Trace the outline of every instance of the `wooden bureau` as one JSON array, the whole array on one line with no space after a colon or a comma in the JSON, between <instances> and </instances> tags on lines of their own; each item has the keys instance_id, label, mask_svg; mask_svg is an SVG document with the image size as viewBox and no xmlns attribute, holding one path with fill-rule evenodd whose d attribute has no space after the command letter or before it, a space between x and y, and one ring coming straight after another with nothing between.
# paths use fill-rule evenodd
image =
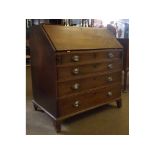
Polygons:
<instances>
[{"instance_id":1,"label":"wooden bureau","mask_svg":"<svg viewBox=\"0 0 155 155\"><path fill-rule=\"evenodd\" d=\"M122 60L122 47L118 41L105 29L101 28L75 27L56 26L44 24L39 26L35 26L31 28L30 38L31 58L32 83L33 93L33 103L35 110L41 109L53 118L57 132L61 131L61 121L75 115L111 102L116 101L117 107L121 107L121 82Z\"/></svg>"}]
</instances>

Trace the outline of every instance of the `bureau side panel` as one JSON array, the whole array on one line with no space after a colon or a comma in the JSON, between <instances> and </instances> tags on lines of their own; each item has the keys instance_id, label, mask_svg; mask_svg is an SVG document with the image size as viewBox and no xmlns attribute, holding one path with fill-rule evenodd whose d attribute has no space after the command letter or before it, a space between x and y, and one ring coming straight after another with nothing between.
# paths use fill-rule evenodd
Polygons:
<instances>
[{"instance_id":1,"label":"bureau side panel","mask_svg":"<svg viewBox=\"0 0 155 155\"><path fill-rule=\"evenodd\" d=\"M32 80L33 96L34 100L51 114L55 117L57 117L57 111L56 98L57 94L56 85L56 70L55 53L51 46L50 42L49 41L42 30L40 26L36 26L31 29L30 38L30 47L32 52L31 53L31 66Z\"/></svg>"}]
</instances>

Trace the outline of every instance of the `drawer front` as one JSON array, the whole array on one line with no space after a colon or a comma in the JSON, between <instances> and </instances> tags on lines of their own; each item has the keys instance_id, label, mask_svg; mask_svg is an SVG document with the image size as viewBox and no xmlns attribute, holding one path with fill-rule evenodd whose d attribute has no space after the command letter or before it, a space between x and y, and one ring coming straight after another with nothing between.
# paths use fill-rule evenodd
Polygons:
<instances>
[{"instance_id":1,"label":"drawer front","mask_svg":"<svg viewBox=\"0 0 155 155\"><path fill-rule=\"evenodd\" d=\"M58 103L59 107L59 113L60 117L63 116L75 113L92 107L98 105L109 102L110 101L115 100L115 99L120 97L121 95L121 84L117 84L117 85L110 86L105 88L95 89L97 90L91 90L91 92L85 93L85 94L69 96L64 98L59 99Z\"/></svg>"},{"instance_id":2,"label":"drawer front","mask_svg":"<svg viewBox=\"0 0 155 155\"><path fill-rule=\"evenodd\" d=\"M89 64L85 65L81 65L77 66L75 65L68 67L60 67L56 68L58 69L58 79L67 79L68 77L72 78L84 75L95 73L102 73L106 71L113 71L121 69L121 61L119 60L115 61L111 61L99 63Z\"/></svg>"},{"instance_id":3,"label":"drawer front","mask_svg":"<svg viewBox=\"0 0 155 155\"><path fill-rule=\"evenodd\" d=\"M62 82L58 83L58 95L61 96L68 95L70 94L79 92L87 90L93 88L99 87L105 85L110 85L117 82L121 82L121 72L115 72L113 73L112 73L104 75L96 76L88 78L83 79L75 80L64 82Z\"/></svg>"},{"instance_id":4,"label":"drawer front","mask_svg":"<svg viewBox=\"0 0 155 155\"><path fill-rule=\"evenodd\" d=\"M74 53L72 52L59 55L56 56L57 60L57 65L72 63L73 63L73 64L78 62L81 63L89 61L103 60L105 59L120 58L121 58L121 51L119 50L114 51L112 50L109 50L105 51L86 51L88 52L84 51L76 52L74 50Z\"/></svg>"}]
</instances>

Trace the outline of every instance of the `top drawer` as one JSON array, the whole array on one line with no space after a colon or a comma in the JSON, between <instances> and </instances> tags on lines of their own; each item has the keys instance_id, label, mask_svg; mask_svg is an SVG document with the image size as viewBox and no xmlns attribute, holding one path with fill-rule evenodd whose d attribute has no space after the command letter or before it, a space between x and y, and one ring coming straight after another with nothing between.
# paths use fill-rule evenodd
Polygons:
<instances>
[{"instance_id":1,"label":"top drawer","mask_svg":"<svg viewBox=\"0 0 155 155\"><path fill-rule=\"evenodd\" d=\"M97 50L81 51L69 51L58 53L56 55L56 59L57 65L70 64L81 63L89 61L93 61L107 59L117 58L121 58L121 53L122 55L121 51L123 50L119 49L109 49L105 50Z\"/></svg>"}]
</instances>

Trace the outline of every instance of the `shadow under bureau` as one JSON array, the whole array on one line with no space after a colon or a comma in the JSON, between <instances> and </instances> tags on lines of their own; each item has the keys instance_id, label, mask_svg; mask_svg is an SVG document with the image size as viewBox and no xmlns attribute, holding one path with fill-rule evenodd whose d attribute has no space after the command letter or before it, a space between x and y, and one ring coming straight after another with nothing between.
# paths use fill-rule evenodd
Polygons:
<instances>
[{"instance_id":1,"label":"shadow under bureau","mask_svg":"<svg viewBox=\"0 0 155 155\"><path fill-rule=\"evenodd\" d=\"M33 103L35 110L41 109L53 118L57 132L61 131L61 122L65 119L75 115L111 102L116 101L117 107L121 107L121 82L122 60L122 47L118 41L106 29L100 28L59 26L43 24L44 25L35 26L31 28L30 38L31 58L32 83L33 93Z\"/></svg>"}]
</instances>

